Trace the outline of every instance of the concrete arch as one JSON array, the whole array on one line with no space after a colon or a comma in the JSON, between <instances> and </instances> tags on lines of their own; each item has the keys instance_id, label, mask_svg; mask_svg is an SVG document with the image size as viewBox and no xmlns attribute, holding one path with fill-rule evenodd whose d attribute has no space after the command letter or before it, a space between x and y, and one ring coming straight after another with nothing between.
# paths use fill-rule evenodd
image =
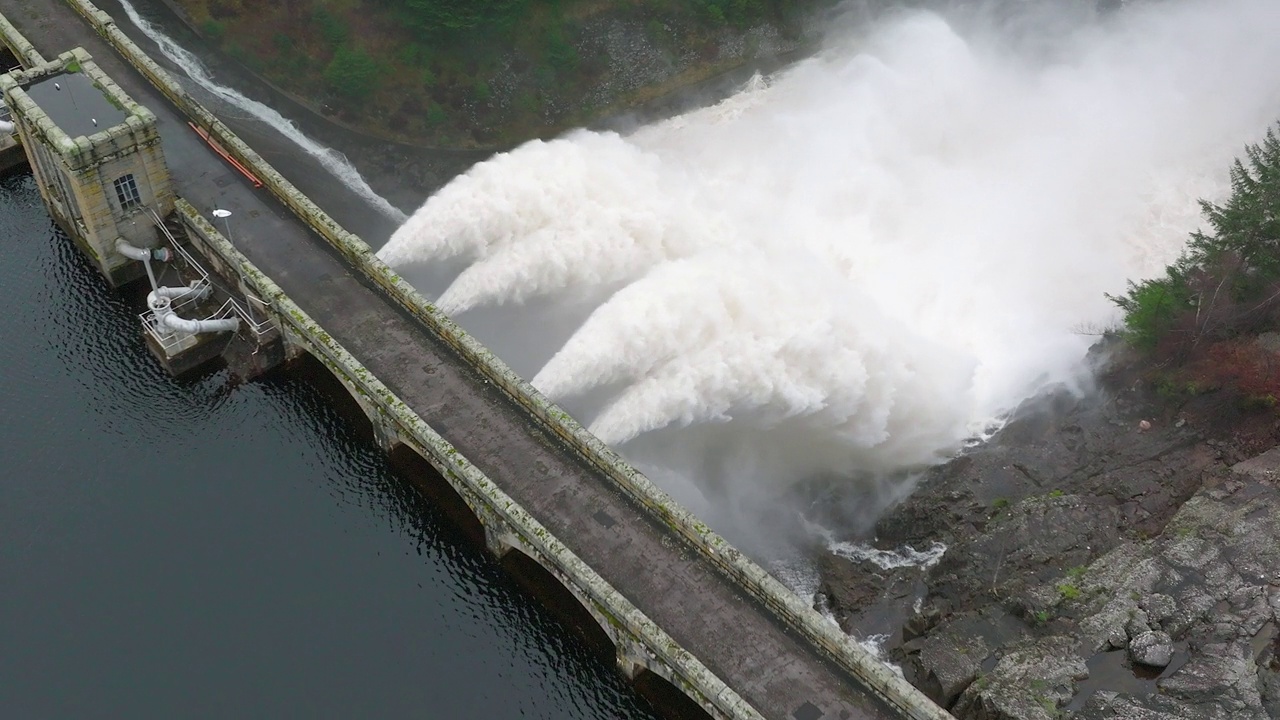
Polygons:
<instances>
[{"instance_id":1,"label":"concrete arch","mask_svg":"<svg viewBox=\"0 0 1280 720\"><path fill-rule=\"evenodd\" d=\"M493 528L486 526L487 536L498 535L501 563L523 588L536 597L567 625L585 638L590 646L605 657L612 656L620 673L634 684L653 695L645 698L663 711L664 717L681 718L724 718L707 699L700 696L667 665L620 623L584 594L575 584L560 576L555 567L513 535L494 533ZM494 545L490 540L489 544L492 552Z\"/></svg>"},{"instance_id":2,"label":"concrete arch","mask_svg":"<svg viewBox=\"0 0 1280 720\"><path fill-rule=\"evenodd\" d=\"M290 353L288 364L290 374L303 380L320 391L333 411L366 439L371 437L386 449L379 426L377 409L342 373L335 370L325 357L306 344L291 343L298 351ZM365 422L358 422L362 415Z\"/></svg>"},{"instance_id":3,"label":"concrete arch","mask_svg":"<svg viewBox=\"0 0 1280 720\"><path fill-rule=\"evenodd\" d=\"M632 680L633 688L652 705L662 717L668 720L710 720L714 716L671 681L652 671L644 668Z\"/></svg>"},{"instance_id":4,"label":"concrete arch","mask_svg":"<svg viewBox=\"0 0 1280 720\"><path fill-rule=\"evenodd\" d=\"M536 550L523 541L519 534L476 498L457 488L435 469L422 451L397 438L388 449L392 467L408 476L416 487L447 515L468 539L484 545L512 579L600 657L612 659L621 674L632 682L639 692L667 718L725 718L708 700L699 695L641 641L589 597Z\"/></svg>"},{"instance_id":5,"label":"concrete arch","mask_svg":"<svg viewBox=\"0 0 1280 720\"><path fill-rule=\"evenodd\" d=\"M500 556L499 562L505 572L528 594L532 596L559 621L585 642L593 653L603 658L616 656L616 644L609 630L609 623L601 620L572 588L524 547L507 545L507 551Z\"/></svg>"},{"instance_id":6,"label":"concrete arch","mask_svg":"<svg viewBox=\"0 0 1280 720\"><path fill-rule=\"evenodd\" d=\"M684 702L661 702L674 708L673 717L738 718L733 700L709 697L697 689L698 678L683 676L636 635L635 616L617 617L571 574L542 552L507 519L512 508L491 506L486 498L453 472L467 473L452 467L454 450L427 445L420 433L399 424L393 408L386 408L375 393L379 387L358 374L362 368L351 369L327 355L320 346L299 342L301 367L308 373L327 368L333 374L316 372L317 379L327 375L330 390L335 380L355 403L346 400L341 393L331 392L335 410L344 415L363 414L370 424L360 426L388 453L394 464L401 465L413 484L454 520L453 524L471 539L483 543L517 582L603 658L612 658L621 674L633 682L642 682L660 700L669 700L674 692L686 696Z\"/></svg>"},{"instance_id":7,"label":"concrete arch","mask_svg":"<svg viewBox=\"0 0 1280 720\"><path fill-rule=\"evenodd\" d=\"M392 443L388 451L388 458L393 471L410 481L415 489L425 495L429 503L441 511L453 526L470 543L481 544L485 543L486 530L480 516L470 502L454 488L418 450L408 444L398 440Z\"/></svg>"}]
</instances>

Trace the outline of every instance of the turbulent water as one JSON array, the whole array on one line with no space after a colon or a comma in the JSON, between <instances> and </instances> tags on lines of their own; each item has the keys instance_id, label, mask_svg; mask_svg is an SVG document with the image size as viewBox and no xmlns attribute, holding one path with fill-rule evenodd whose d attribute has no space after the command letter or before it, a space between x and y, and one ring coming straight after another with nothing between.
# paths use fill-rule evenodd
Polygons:
<instances>
[{"instance_id":1,"label":"turbulent water","mask_svg":"<svg viewBox=\"0 0 1280 720\"><path fill-rule=\"evenodd\" d=\"M1123 291L1126 279L1152 274L1173 258L1198 222L1197 197L1222 197L1228 162L1280 115L1280 5L1274 0L1171 1L1129 5L1115 13L1038 8L1020 13L894 11L868 24L837 21L822 52L715 105L623 135L582 130L549 142L535 141L476 166L429 199L395 234L380 256L422 284L446 260L464 268L447 287L424 287L465 324L478 307L504 306L526 326L551 322L545 309L560 301L589 302L594 308L532 380L700 511L762 491L767 496L814 475L863 476L937 461L1048 383L1074 382L1093 329L1115 321L1104 293Z\"/></svg>"}]
</instances>

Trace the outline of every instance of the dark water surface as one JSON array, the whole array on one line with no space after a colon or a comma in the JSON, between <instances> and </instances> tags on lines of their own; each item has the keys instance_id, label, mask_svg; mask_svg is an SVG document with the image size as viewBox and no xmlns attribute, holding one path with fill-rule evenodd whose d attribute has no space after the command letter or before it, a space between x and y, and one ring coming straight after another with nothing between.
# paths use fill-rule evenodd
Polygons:
<instances>
[{"instance_id":1,"label":"dark water surface","mask_svg":"<svg viewBox=\"0 0 1280 720\"><path fill-rule=\"evenodd\" d=\"M222 370L185 383L169 379L147 353L138 331L139 298L112 293L71 242L55 232L28 174L0 178L0 589L0 718L192 717L651 718L653 714L611 668L511 582L499 566L460 536L389 464L365 431L339 410L347 401L321 376L291 370L251 384L235 385Z\"/></svg>"}]
</instances>

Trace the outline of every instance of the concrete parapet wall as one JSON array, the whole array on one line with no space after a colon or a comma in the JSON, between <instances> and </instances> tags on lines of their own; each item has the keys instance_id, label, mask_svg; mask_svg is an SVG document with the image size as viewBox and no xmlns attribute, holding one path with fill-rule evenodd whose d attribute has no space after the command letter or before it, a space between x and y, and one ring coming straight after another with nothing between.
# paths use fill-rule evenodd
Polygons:
<instances>
[{"instance_id":1,"label":"concrete parapet wall","mask_svg":"<svg viewBox=\"0 0 1280 720\"><path fill-rule=\"evenodd\" d=\"M393 435L426 458L445 478L502 543L514 545L555 574L598 620L622 652L632 649L624 659L664 675L717 717L753 720L762 716L626 599L482 473L338 343L287 296L271 279L260 271L185 200L176 201L176 211L197 242L214 255L213 264L239 277L264 303L291 340L316 356L354 393L382 436Z\"/></svg>"},{"instance_id":2,"label":"concrete parapet wall","mask_svg":"<svg viewBox=\"0 0 1280 720\"><path fill-rule=\"evenodd\" d=\"M515 373L508 366L439 310L375 255L362 239L341 227L198 102L119 30L110 17L85 0L67 0L133 65L197 123L205 127L233 156L256 174L270 191L394 300L455 349L458 353L621 489L675 531L791 627L906 717L916 720L951 720L952 716L843 633L763 569L696 518L570 416ZM471 477L458 469L442 470L452 483L456 477ZM467 462L467 472L479 473ZM439 443L448 443L431 432Z\"/></svg>"},{"instance_id":3,"label":"concrete parapet wall","mask_svg":"<svg viewBox=\"0 0 1280 720\"><path fill-rule=\"evenodd\" d=\"M2 15L0 15L0 41L12 50L24 66L30 67L44 64L45 60L32 44ZM0 68L0 72L6 71L10 68Z\"/></svg>"}]
</instances>

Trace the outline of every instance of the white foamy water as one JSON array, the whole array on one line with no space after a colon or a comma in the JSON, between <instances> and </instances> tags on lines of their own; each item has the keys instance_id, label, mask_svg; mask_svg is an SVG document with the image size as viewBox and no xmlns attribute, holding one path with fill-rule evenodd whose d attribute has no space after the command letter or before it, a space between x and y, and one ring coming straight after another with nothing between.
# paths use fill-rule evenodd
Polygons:
<instances>
[{"instance_id":1,"label":"white foamy water","mask_svg":"<svg viewBox=\"0 0 1280 720\"><path fill-rule=\"evenodd\" d=\"M606 298L533 379L553 399L575 403L592 430L658 475L696 477L709 505L748 488L777 489L812 474L894 469L938 460L1039 388L1076 377L1090 339L1072 329L1114 322L1114 309L1102 294L1124 291L1126 278L1149 276L1175 257L1200 218L1196 198L1223 196L1228 162L1280 115L1280 4L1272 0L1168 0L1036 33L1036 23L1010 23L1001 31L927 12L899 12L868 30L832 33L823 52L718 104L624 135L581 131L524 146L480 164L431 197L379 253L409 278L447 257L468 265L438 301L450 313L503 303L519 314L521 301L604 292Z\"/></svg>"},{"instance_id":2,"label":"white foamy water","mask_svg":"<svg viewBox=\"0 0 1280 720\"><path fill-rule=\"evenodd\" d=\"M829 543L828 550L833 554L856 561L868 561L883 569L888 570L906 567L918 567L926 570L941 560L947 549L946 545L935 542L927 550L917 550L909 545L893 550L878 549L868 544L840 541Z\"/></svg>"},{"instance_id":3,"label":"white foamy water","mask_svg":"<svg viewBox=\"0 0 1280 720\"><path fill-rule=\"evenodd\" d=\"M165 56L179 67L193 80L206 90L223 101L244 111L276 130L318 161L330 173L378 210L394 220L403 221L406 215L373 190L345 155L316 141L305 134L291 121L272 108L246 96L234 89L216 82L206 66L195 56L138 13L129 0L118 0L127 16L145 35L153 41Z\"/></svg>"}]
</instances>

